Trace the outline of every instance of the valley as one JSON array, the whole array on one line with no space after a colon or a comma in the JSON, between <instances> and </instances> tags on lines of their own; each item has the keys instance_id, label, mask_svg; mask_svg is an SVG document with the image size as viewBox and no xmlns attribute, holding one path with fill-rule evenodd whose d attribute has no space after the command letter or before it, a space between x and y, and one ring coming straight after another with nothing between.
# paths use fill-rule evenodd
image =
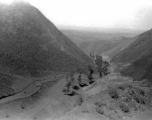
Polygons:
<instances>
[{"instance_id":1,"label":"valley","mask_svg":"<svg viewBox=\"0 0 152 120\"><path fill-rule=\"evenodd\" d=\"M82 30L64 29L61 29L62 33L63 33L71 39L81 50L88 55L91 53L98 54L104 54L112 57L115 54L121 50L119 49L121 49L131 42L133 38L134 37L142 32L140 31L131 31L127 32L115 31L116 32L110 31L108 32L96 30L92 31Z\"/></svg>"},{"instance_id":2,"label":"valley","mask_svg":"<svg viewBox=\"0 0 152 120\"><path fill-rule=\"evenodd\" d=\"M125 28L112 28L80 27L67 27L57 26L51 22L47 15L34 6L27 2L21 1L16 1L11 4L0 4L0 86L0 120L152 120L152 73L152 30Z\"/></svg>"}]
</instances>

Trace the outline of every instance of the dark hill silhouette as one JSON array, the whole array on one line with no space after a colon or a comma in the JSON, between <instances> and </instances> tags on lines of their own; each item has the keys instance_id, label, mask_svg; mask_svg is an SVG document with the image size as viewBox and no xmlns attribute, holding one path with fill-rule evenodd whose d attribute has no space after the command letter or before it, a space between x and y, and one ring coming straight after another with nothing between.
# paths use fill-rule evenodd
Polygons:
<instances>
[{"instance_id":1,"label":"dark hill silhouette","mask_svg":"<svg viewBox=\"0 0 152 120\"><path fill-rule=\"evenodd\" d=\"M59 31L38 9L34 7L27 3L21 2L17 2L10 5L0 5L0 62L0 71L7 71L14 74L23 75L37 76L42 75L47 72L64 72L71 71L79 69L85 69L89 63L90 64L93 65L91 59L86 55L68 38Z\"/></svg>"},{"instance_id":2,"label":"dark hill silhouette","mask_svg":"<svg viewBox=\"0 0 152 120\"><path fill-rule=\"evenodd\" d=\"M114 62L117 63L122 63L123 65L129 63L130 65L124 69L122 69L121 73L128 76L128 75L132 77L136 80L149 79L149 81L152 77L151 72L152 74L152 30L150 30L148 31L143 33L138 36L136 36L128 46L123 50L116 55L113 59Z\"/></svg>"}]
</instances>

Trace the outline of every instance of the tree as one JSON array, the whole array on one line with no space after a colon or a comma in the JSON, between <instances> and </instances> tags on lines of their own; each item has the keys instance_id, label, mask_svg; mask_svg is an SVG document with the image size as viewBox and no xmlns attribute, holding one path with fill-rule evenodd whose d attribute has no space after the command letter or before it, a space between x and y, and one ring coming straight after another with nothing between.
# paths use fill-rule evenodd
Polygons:
<instances>
[{"instance_id":1,"label":"tree","mask_svg":"<svg viewBox=\"0 0 152 120\"><path fill-rule=\"evenodd\" d=\"M64 89L63 90L64 93L66 94L70 92L71 81L69 79L68 74L66 77L66 84Z\"/></svg>"},{"instance_id":2,"label":"tree","mask_svg":"<svg viewBox=\"0 0 152 120\"><path fill-rule=\"evenodd\" d=\"M104 76L108 74L109 74L109 72L108 68L110 65L108 61L103 61L102 69L103 73Z\"/></svg>"},{"instance_id":3,"label":"tree","mask_svg":"<svg viewBox=\"0 0 152 120\"><path fill-rule=\"evenodd\" d=\"M100 77L102 77L102 67L103 61L102 56L98 55L96 55L95 65L96 64L97 65L97 69L99 73Z\"/></svg>"},{"instance_id":4,"label":"tree","mask_svg":"<svg viewBox=\"0 0 152 120\"><path fill-rule=\"evenodd\" d=\"M80 73L79 76L77 79L79 86L82 87L88 86L88 85L82 82L82 78Z\"/></svg>"},{"instance_id":5,"label":"tree","mask_svg":"<svg viewBox=\"0 0 152 120\"><path fill-rule=\"evenodd\" d=\"M81 75L80 73L78 78L77 78L79 86L81 83Z\"/></svg>"},{"instance_id":6,"label":"tree","mask_svg":"<svg viewBox=\"0 0 152 120\"><path fill-rule=\"evenodd\" d=\"M93 82L93 78L92 74L94 73L94 70L93 70L91 65L89 65L88 68L89 72L88 76L89 82L91 85Z\"/></svg>"},{"instance_id":7,"label":"tree","mask_svg":"<svg viewBox=\"0 0 152 120\"><path fill-rule=\"evenodd\" d=\"M90 53L90 57L94 59L94 53Z\"/></svg>"}]
</instances>

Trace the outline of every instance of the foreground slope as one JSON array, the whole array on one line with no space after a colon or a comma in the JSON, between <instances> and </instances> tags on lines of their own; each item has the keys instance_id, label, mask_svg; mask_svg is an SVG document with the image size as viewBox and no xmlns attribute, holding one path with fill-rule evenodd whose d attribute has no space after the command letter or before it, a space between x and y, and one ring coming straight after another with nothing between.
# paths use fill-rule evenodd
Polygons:
<instances>
[{"instance_id":1,"label":"foreground slope","mask_svg":"<svg viewBox=\"0 0 152 120\"><path fill-rule=\"evenodd\" d=\"M0 70L5 72L8 71L12 73L25 76L27 75L32 76L36 76L41 75L47 72L63 72L72 71L78 69L85 69L88 64L92 64L92 62L89 57L88 57L72 42L55 27L39 10L27 3L19 2L9 5L0 5L0 62Z\"/></svg>"},{"instance_id":2,"label":"foreground slope","mask_svg":"<svg viewBox=\"0 0 152 120\"><path fill-rule=\"evenodd\" d=\"M147 78L148 79L152 78L151 72L152 72L152 39L152 30L148 30L150 31L144 32L145 33L139 35L134 38L132 43L131 43L123 50L116 55L113 59L113 61L117 63L128 64L129 66L122 70L122 72L124 75L128 75L132 77L137 80L143 79Z\"/></svg>"}]
</instances>

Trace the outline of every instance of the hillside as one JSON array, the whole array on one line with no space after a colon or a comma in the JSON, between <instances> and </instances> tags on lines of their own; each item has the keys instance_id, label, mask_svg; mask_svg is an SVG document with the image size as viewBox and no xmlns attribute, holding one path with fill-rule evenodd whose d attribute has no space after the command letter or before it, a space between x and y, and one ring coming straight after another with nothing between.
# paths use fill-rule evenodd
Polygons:
<instances>
[{"instance_id":1,"label":"hillside","mask_svg":"<svg viewBox=\"0 0 152 120\"><path fill-rule=\"evenodd\" d=\"M0 5L0 62L0 71L7 72L14 74L25 76L29 75L30 76L40 76L47 73L56 72L63 72L72 71L78 69L85 69L89 63L90 64L93 65L89 57L82 52L73 42L59 31L38 9L34 7L27 3L19 2L9 5Z\"/></svg>"},{"instance_id":2,"label":"hillside","mask_svg":"<svg viewBox=\"0 0 152 120\"><path fill-rule=\"evenodd\" d=\"M103 40L99 41L86 41L81 43L79 47L81 49L86 53L88 54L91 53L102 54L102 53L107 51L113 48L114 48L120 44L122 42L119 40Z\"/></svg>"},{"instance_id":3,"label":"hillside","mask_svg":"<svg viewBox=\"0 0 152 120\"><path fill-rule=\"evenodd\" d=\"M146 79L151 79L152 77L151 73L152 69L152 36L152 30L150 30L148 31L143 33L138 36L137 36L133 39L132 43L129 44L125 49L120 52L115 56L114 56L113 60L115 63L128 64L129 66L130 67L126 67L122 70L122 74L125 75L133 77L136 80Z\"/></svg>"},{"instance_id":4,"label":"hillside","mask_svg":"<svg viewBox=\"0 0 152 120\"><path fill-rule=\"evenodd\" d=\"M91 53L101 54L104 53L111 56L111 55L114 49L116 49L115 52L120 50L116 50L123 46L122 44L124 43L124 45L128 42L129 42L130 38L134 37L135 36L141 32L139 31L126 31L122 32L118 31L108 31L96 30L92 30L92 31L88 29L89 30L81 30L65 29L61 29L61 31L73 41L82 51L89 55ZM117 47L119 48L116 48Z\"/></svg>"},{"instance_id":5,"label":"hillside","mask_svg":"<svg viewBox=\"0 0 152 120\"><path fill-rule=\"evenodd\" d=\"M93 41L86 41L81 43L79 47L81 49L86 53L88 54L91 53L101 54L111 57L115 55L117 53L121 51L121 48L122 50L124 46L130 42L132 38L120 37L122 38L116 39L107 40Z\"/></svg>"},{"instance_id":6,"label":"hillside","mask_svg":"<svg viewBox=\"0 0 152 120\"><path fill-rule=\"evenodd\" d=\"M130 44L133 40L133 38L130 38L122 37L120 42L113 47L107 51L104 51L102 54L111 58L113 58L113 56L114 56L121 51L126 48L126 46Z\"/></svg>"}]
</instances>

